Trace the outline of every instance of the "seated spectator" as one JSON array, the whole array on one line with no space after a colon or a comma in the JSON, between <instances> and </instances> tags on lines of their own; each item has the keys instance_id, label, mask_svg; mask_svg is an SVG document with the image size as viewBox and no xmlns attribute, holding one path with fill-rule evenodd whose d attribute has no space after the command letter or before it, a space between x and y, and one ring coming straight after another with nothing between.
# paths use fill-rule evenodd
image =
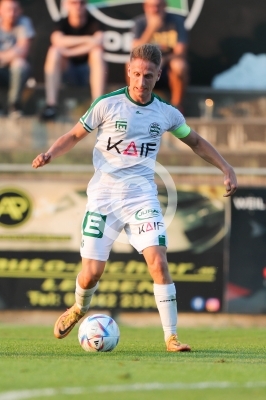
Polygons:
<instances>
[{"instance_id":1,"label":"seated spectator","mask_svg":"<svg viewBox=\"0 0 266 400\"><path fill-rule=\"evenodd\" d=\"M163 61L162 65L163 69L161 77L154 89L165 86L169 86L171 97L170 101L172 105L178 108L182 108L182 102L184 93L188 78L188 68L186 59L187 45L187 32L184 26L184 17L166 12L166 0L144 0L143 8L145 13L135 19L135 24L133 28L134 39L132 44L133 48L146 43L153 43L159 46L163 55Z\"/></svg>"},{"instance_id":2,"label":"seated spectator","mask_svg":"<svg viewBox=\"0 0 266 400\"><path fill-rule=\"evenodd\" d=\"M22 11L18 0L0 0L0 85L8 88L7 110L10 115L17 117L21 115L21 94L26 82L30 75L30 66L27 60L27 57L29 53L31 41L35 34L31 20L27 17L22 15Z\"/></svg>"},{"instance_id":3,"label":"seated spectator","mask_svg":"<svg viewBox=\"0 0 266 400\"><path fill-rule=\"evenodd\" d=\"M85 0L65 0L64 4L68 15L57 23L54 31L51 36L51 44L47 54L44 68L45 76L46 106L42 113L41 118L45 120L55 118L57 114L57 110L58 94L60 86L62 73L65 84L84 86L90 83L92 101L103 94L104 94L106 78L106 66L103 57L103 53L102 44L103 34L100 29L100 24L89 12L86 8L86 4Z\"/></svg>"}]
</instances>

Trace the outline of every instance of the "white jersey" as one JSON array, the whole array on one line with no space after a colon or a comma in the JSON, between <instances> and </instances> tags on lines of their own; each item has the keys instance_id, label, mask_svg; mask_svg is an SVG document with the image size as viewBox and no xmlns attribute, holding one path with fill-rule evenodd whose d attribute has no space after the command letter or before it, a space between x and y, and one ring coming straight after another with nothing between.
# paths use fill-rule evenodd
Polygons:
<instances>
[{"instance_id":1,"label":"white jersey","mask_svg":"<svg viewBox=\"0 0 266 400\"><path fill-rule=\"evenodd\" d=\"M93 162L95 173L88 186L90 195L108 190L115 192L126 192L135 196L143 195L143 192L157 193L154 181L154 172L156 157L159 150L162 134L167 131L172 132L177 138L184 138L190 133L190 129L186 124L184 117L178 110L152 93L151 101L145 104L135 102L130 96L126 87L100 97L94 101L89 109L80 119L83 126L89 133L98 127L97 138L93 153Z\"/></svg>"}]
</instances>

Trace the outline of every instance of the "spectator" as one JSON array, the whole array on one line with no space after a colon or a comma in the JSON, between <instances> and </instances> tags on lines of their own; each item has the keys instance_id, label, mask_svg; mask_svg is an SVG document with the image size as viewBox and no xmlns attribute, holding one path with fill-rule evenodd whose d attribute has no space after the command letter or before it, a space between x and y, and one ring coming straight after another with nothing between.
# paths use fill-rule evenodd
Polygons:
<instances>
[{"instance_id":1,"label":"spectator","mask_svg":"<svg viewBox=\"0 0 266 400\"><path fill-rule=\"evenodd\" d=\"M42 119L55 119L57 112L58 91L60 86L61 75L63 72L63 79L67 84L83 86L90 82L92 101L104 93L106 77L106 67L103 58L103 52L102 45L103 34L100 29L100 24L89 12L86 8L86 4L85 0L65 0L64 4L69 16L61 19L57 24L54 31L51 36L51 44L47 54L44 68L45 76L46 106L41 115Z\"/></svg>"},{"instance_id":2,"label":"spectator","mask_svg":"<svg viewBox=\"0 0 266 400\"><path fill-rule=\"evenodd\" d=\"M8 88L7 110L10 115L16 117L21 116L21 94L26 82L30 75L30 66L27 60L27 57L29 53L31 41L35 34L31 20L27 17L22 15L22 11L18 0L0 0L0 85Z\"/></svg>"},{"instance_id":3,"label":"spectator","mask_svg":"<svg viewBox=\"0 0 266 400\"><path fill-rule=\"evenodd\" d=\"M163 55L163 61L162 65L163 69L162 75L155 87L169 86L171 96L170 101L172 105L178 108L182 108L182 102L184 93L188 78L188 68L186 59L187 47L187 32L184 26L184 17L172 14L166 12L166 0L144 0L143 9L144 7L144 14L136 18L133 30L134 37L132 45L133 48L146 43L153 43L159 46Z\"/></svg>"}]
</instances>

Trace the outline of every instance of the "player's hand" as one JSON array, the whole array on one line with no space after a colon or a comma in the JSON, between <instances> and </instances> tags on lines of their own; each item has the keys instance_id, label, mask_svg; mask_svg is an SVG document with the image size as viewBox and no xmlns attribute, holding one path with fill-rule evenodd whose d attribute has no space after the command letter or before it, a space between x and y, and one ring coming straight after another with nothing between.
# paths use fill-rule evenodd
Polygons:
<instances>
[{"instance_id":1,"label":"player's hand","mask_svg":"<svg viewBox=\"0 0 266 400\"><path fill-rule=\"evenodd\" d=\"M232 167L225 175L224 180L224 184L226 189L226 193L222 196L224 197L228 197L231 196L236 192L237 188L237 179L234 171Z\"/></svg>"},{"instance_id":2,"label":"player's hand","mask_svg":"<svg viewBox=\"0 0 266 400\"><path fill-rule=\"evenodd\" d=\"M38 168L43 166L47 164L51 161L51 154L47 152L48 153L42 153L37 156L33 161L32 163L32 167L37 169Z\"/></svg>"}]
</instances>

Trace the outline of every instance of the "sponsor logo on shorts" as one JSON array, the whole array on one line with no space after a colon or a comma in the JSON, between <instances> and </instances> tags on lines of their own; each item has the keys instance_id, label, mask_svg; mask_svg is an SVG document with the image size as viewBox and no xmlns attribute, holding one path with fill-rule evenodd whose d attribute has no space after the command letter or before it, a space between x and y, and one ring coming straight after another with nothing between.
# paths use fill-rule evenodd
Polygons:
<instances>
[{"instance_id":1,"label":"sponsor logo on shorts","mask_svg":"<svg viewBox=\"0 0 266 400\"><path fill-rule=\"evenodd\" d=\"M98 238L102 238L105 226L107 216L97 213L88 211L85 216L83 222L82 229L83 227L83 235L86 236Z\"/></svg>"},{"instance_id":2,"label":"sponsor logo on shorts","mask_svg":"<svg viewBox=\"0 0 266 400\"><path fill-rule=\"evenodd\" d=\"M159 246L166 246L166 239L165 235L159 235L158 238L158 242Z\"/></svg>"},{"instance_id":3,"label":"sponsor logo on shorts","mask_svg":"<svg viewBox=\"0 0 266 400\"><path fill-rule=\"evenodd\" d=\"M137 211L135 215L136 220L143 220L156 217L160 215L161 213L161 211L154 209L142 209L138 211Z\"/></svg>"},{"instance_id":4,"label":"sponsor logo on shorts","mask_svg":"<svg viewBox=\"0 0 266 400\"><path fill-rule=\"evenodd\" d=\"M145 223L140 226L139 227L139 234L145 233L154 230L159 230L163 228L164 230L164 223L162 222L154 222L152 223L149 222Z\"/></svg>"},{"instance_id":5,"label":"sponsor logo on shorts","mask_svg":"<svg viewBox=\"0 0 266 400\"><path fill-rule=\"evenodd\" d=\"M161 128L159 124L155 122L153 122L149 127L149 133L152 137L156 138L155 137L159 136L161 132Z\"/></svg>"}]
</instances>

